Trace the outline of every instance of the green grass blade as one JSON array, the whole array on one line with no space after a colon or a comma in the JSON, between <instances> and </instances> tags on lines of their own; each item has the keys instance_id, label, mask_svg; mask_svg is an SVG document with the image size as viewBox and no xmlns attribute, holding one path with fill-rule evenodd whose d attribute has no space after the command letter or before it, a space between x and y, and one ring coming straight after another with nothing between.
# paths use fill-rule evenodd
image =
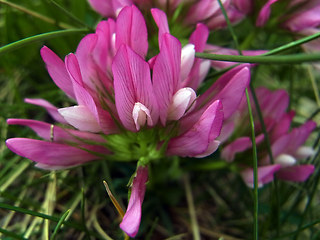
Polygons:
<instances>
[{"instance_id":1,"label":"green grass blade","mask_svg":"<svg viewBox=\"0 0 320 240\"><path fill-rule=\"evenodd\" d=\"M69 214L71 210L69 208L62 216L57 224L57 226L56 226L52 235L50 238L50 240L54 240L59 230L62 226L62 225Z\"/></svg>"},{"instance_id":2,"label":"green grass blade","mask_svg":"<svg viewBox=\"0 0 320 240\"><path fill-rule=\"evenodd\" d=\"M43 41L48 39L55 38L68 35L77 34L87 33L90 31L89 30L85 28L86 29L75 29L61 30L44 33L37 35L25 38L9 44L1 47L0 50L0 55L4 54L17 49L33 43Z\"/></svg>"},{"instance_id":3,"label":"green grass blade","mask_svg":"<svg viewBox=\"0 0 320 240\"><path fill-rule=\"evenodd\" d=\"M0 232L5 235L9 237L11 237L7 239L13 238L12 239L24 240L28 240L27 239L15 233L8 231L4 229L0 228Z\"/></svg>"}]
</instances>

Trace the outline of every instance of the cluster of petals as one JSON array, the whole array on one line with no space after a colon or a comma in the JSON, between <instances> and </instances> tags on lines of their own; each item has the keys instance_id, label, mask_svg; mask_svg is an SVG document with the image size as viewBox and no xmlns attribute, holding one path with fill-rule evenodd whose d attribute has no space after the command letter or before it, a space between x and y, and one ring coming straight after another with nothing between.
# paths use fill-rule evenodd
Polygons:
<instances>
[{"instance_id":1,"label":"cluster of petals","mask_svg":"<svg viewBox=\"0 0 320 240\"><path fill-rule=\"evenodd\" d=\"M167 143L166 156L176 155L186 157L204 157L214 152L218 147L220 142L215 139L220 135L223 119L230 116L240 102L250 78L250 71L246 65L240 66L225 74L201 96L196 97L196 90L204 79L210 67L210 61L195 58L195 52L204 50L209 33L208 28L202 24L198 24L187 45L182 48L181 43L170 33L165 13L158 9L150 10L159 29L159 53L148 61L145 60L148 49L148 39L146 23L139 9L133 5L121 9L116 20L110 19L99 23L95 32L84 37L79 44L75 53L68 54L63 61L45 45L40 51L50 76L58 87L65 92L68 97L77 103L76 105L59 109L43 99L26 99L26 102L45 108L59 126L38 121L25 119L8 119L8 124L27 126L36 132L43 140L23 138L13 138L6 141L7 147L14 152L37 163L37 167L50 170L68 168L98 159L106 159L117 150L108 148L108 143L104 135L120 134L127 131L136 132L149 128L155 128L172 130L172 126L176 126L175 133ZM141 205L144 197L145 187L148 177L148 167L139 166L132 184L132 191L127 211L120 226L129 236L134 237L138 232L141 215ZM159 140L159 146L164 143Z\"/></svg>"},{"instance_id":2,"label":"cluster of petals","mask_svg":"<svg viewBox=\"0 0 320 240\"><path fill-rule=\"evenodd\" d=\"M186 12L186 16L184 16L182 24L189 24L194 25L200 22L204 23L211 29L216 29L228 26L227 25L224 16L220 8L219 2L215 0L202 0L198 1L192 0L172 0L168 1L160 0L155 1L147 0L88 0L92 7L92 8L105 17L117 17L122 8L134 4L140 8L145 10L157 7L157 8L165 10L169 14L176 10L180 4L181 5L188 8L182 12ZM252 0L221 0L222 4L226 11L231 22L235 24L241 21L248 13L252 11L252 7L253 3Z\"/></svg>"},{"instance_id":3,"label":"cluster of petals","mask_svg":"<svg viewBox=\"0 0 320 240\"><path fill-rule=\"evenodd\" d=\"M258 148L258 181L259 187L272 181L276 172L277 178L288 181L301 182L305 181L314 172L314 166L310 164L298 164L298 161L311 156L315 153L312 148L303 146L311 133L316 128L316 123L312 121L308 121L299 127L290 130L292 120L294 116L294 111L286 112L289 102L289 97L286 91L282 90L277 90L273 92L265 88L261 87L256 89L256 94L263 117L265 126L270 142L274 163L272 164L266 149L259 148L265 139L261 124L254 107L253 111L255 118L256 143ZM253 186L253 169L241 161L237 159L237 154L252 148L252 144L249 130L244 134L242 119L248 119L247 102L245 97L241 103L237 112L227 119L220 136L220 140L225 143L221 153L222 158L229 162L238 161L239 165L243 170L241 174L244 180L249 186ZM241 136L237 136L232 142L226 140L239 130L242 131ZM252 97L251 99L252 104L254 104Z\"/></svg>"}]
</instances>

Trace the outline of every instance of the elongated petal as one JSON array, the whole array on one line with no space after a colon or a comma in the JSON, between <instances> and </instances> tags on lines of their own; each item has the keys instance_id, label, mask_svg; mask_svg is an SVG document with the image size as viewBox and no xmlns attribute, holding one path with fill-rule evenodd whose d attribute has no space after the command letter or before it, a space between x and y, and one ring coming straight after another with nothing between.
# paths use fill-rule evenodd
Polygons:
<instances>
[{"instance_id":1,"label":"elongated petal","mask_svg":"<svg viewBox=\"0 0 320 240\"><path fill-rule=\"evenodd\" d=\"M196 123L187 131L183 134L175 138L171 139L168 145L167 154L170 155L178 155L184 157L192 157L206 153L209 147L212 147L211 142L214 141L217 136L219 136L222 124L223 118L222 105L220 101L216 101L211 104Z\"/></svg>"},{"instance_id":2,"label":"elongated petal","mask_svg":"<svg viewBox=\"0 0 320 240\"><path fill-rule=\"evenodd\" d=\"M148 48L148 44L147 29L145 21L141 13L138 8L133 5L129 7L124 7L120 13L117 19L116 26L116 48L119 49L122 44L126 44L130 47L143 58L146 56Z\"/></svg>"},{"instance_id":3,"label":"elongated petal","mask_svg":"<svg viewBox=\"0 0 320 240\"><path fill-rule=\"evenodd\" d=\"M163 34L166 33L170 33L169 26L168 27L168 22L166 14L161 10L154 8L150 10L152 11L151 12L153 17L159 29L158 38L160 50L161 50L162 38Z\"/></svg>"},{"instance_id":4,"label":"elongated petal","mask_svg":"<svg viewBox=\"0 0 320 240\"><path fill-rule=\"evenodd\" d=\"M270 16L271 10L271 5L278 1L279 0L269 0L262 8L259 13L256 23L256 26L261 27L265 25L268 20Z\"/></svg>"},{"instance_id":5,"label":"elongated petal","mask_svg":"<svg viewBox=\"0 0 320 240\"><path fill-rule=\"evenodd\" d=\"M27 103L35 105L40 106L46 109L53 119L57 121L58 122L66 124L67 123L63 117L62 117L58 111L58 108L57 108L53 105L47 101L43 99L32 99L26 98L25 101Z\"/></svg>"},{"instance_id":6,"label":"elongated petal","mask_svg":"<svg viewBox=\"0 0 320 240\"><path fill-rule=\"evenodd\" d=\"M229 118L234 112L237 108L241 100L244 95L245 89L248 85L250 81L250 71L247 65L241 65L230 70L219 78L204 94L199 97L197 101L197 105L200 106L207 103L211 103L218 99L222 101L224 111L224 115L225 119Z\"/></svg>"},{"instance_id":7,"label":"elongated petal","mask_svg":"<svg viewBox=\"0 0 320 240\"><path fill-rule=\"evenodd\" d=\"M279 122L277 122L276 126L272 129L272 133L270 135L271 142L273 142L277 140L280 137L286 134L290 129L291 123L293 118L295 114L295 112L293 111L288 112L290 113L285 114Z\"/></svg>"},{"instance_id":8,"label":"elongated petal","mask_svg":"<svg viewBox=\"0 0 320 240\"><path fill-rule=\"evenodd\" d=\"M82 139L85 140L89 140L97 142L105 142L105 139L99 135L90 133L88 132L83 132L75 130L69 129L64 129L58 126L39 121L26 119L8 119L7 122L10 125L17 125L26 126L30 128L37 133L37 135L46 140L49 140L57 142L68 142L68 141L80 143Z\"/></svg>"},{"instance_id":9,"label":"elongated petal","mask_svg":"<svg viewBox=\"0 0 320 240\"><path fill-rule=\"evenodd\" d=\"M96 119L86 106L80 105L78 106L69 107L65 108L62 108L58 110L59 112L69 124L82 131L97 132L102 132L102 130Z\"/></svg>"},{"instance_id":10,"label":"elongated petal","mask_svg":"<svg viewBox=\"0 0 320 240\"><path fill-rule=\"evenodd\" d=\"M302 182L306 181L309 177L314 171L315 167L312 165L309 164L305 165L293 166L291 167L283 168L278 172L277 173L277 177L280 179L288 181L298 182Z\"/></svg>"},{"instance_id":11,"label":"elongated petal","mask_svg":"<svg viewBox=\"0 0 320 240\"><path fill-rule=\"evenodd\" d=\"M146 183L148 180L148 168L146 167L139 167L138 169L135 177L132 184L130 200L129 201L127 210L120 225L120 227L127 235L131 237L135 237L138 232L140 224L141 218L141 210L144 197L146 189Z\"/></svg>"},{"instance_id":12,"label":"elongated petal","mask_svg":"<svg viewBox=\"0 0 320 240\"><path fill-rule=\"evenodd\" d=\"M151 82L149 65L141 57L131 50L128 46L122 45L115 56L112 67L114 78L114 82L115 102L119 117L123 125L128 129L132 131L137 131L132 114L133 114L134 105L138 102L144 105L150 112L151 119L153 124L156 124L158 120L158 106L153 91L153 87Z\"/></svg>"},{"instance_id":13,"label":"elongated petal","mask_svg":"<svg viewBox=\"0 0 320 240\"><path fill-rule=\"evenodd\" d=\"M222 158L229 162L233 161L236 153L242 152L252 147L252 143L250 138L248 137L240 137L223 148L221 155Z\"/></svg>"},{"instance_id":14,"label":"elongated petal","mask_svg":"<svg viewBox=\"0 0 320 240\"><path fill-rule=\"evenodd\" d=\"M160 52L155 61L153 68L153 78L154 92L159 105L160 119L162 124L165 125L169 106L176 91L181 87L179 82L180 78L181 56L181 45L179 41L174 37L169 34L164 34L162 38L162 47Z\"/></svg>"},{"instance_id":15,"label":"elongated petal","mask_svg":"<svg viewBox=\"0 0 320 240\"><path fill-rule=\"evenodd\" d=\"M75 94L74 94L72 82L67 72L64 62L51 50L47 47L45 46L40 49L41 56L46 65L48 71L51 77L57 86L62 90L71 98L75 99Z\"/></svg>"},{"instance_id":16,"label":"elongated petal","mask_svg":"<svg viewBox=\"0 0 320 240\"><path fill-rule=\"evenodd\" d=\"M320 5L318 1L317 6L312 6L311 5L309 9L302 9L302 10L298 12L293 14L284 24L285 27L292 31L296 32L301 31L305 29L314 28L320 25ZM312 2L311 0L310 3Z\"/></svg>"},{"instance_id":17,"label":"elongated petal","mask_svg":"<svg viewBox=\"0 0 320 240\"><path fill-rule=\"evenodd\" d=\"M258 187L262 187L263 185L273 181L274 177L274 173L278 171L282 167L278 164L273 164L275 165L271 165L258 167L257 172L258 170ZM241 175L244 181L249 187L253 188L254 186L254 176L253 169L251 168L247 168L241 172Z\"/></svg>"},{"instance_id":18,"label":"elongated petal","mask_svg":"<svg viewBox=\"0 0 320 240\"><path fill-rule=\"evenodd\" d=\"M57 143L38 140L23 138L13 138L7 140L6 144L10 150L21 156L29 159L35 162L55 166L62 166L66 168L72 166L81 164L97 159L98 157L86 151L70 146L63 144Z\"/></svg>"}]
</instances>

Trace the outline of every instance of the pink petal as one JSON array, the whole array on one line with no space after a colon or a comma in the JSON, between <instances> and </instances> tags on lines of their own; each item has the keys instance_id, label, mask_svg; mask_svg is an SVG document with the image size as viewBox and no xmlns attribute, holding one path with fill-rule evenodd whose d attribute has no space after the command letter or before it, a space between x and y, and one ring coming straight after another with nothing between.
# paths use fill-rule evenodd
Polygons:
<instances>
[{"instance_id":1,"label":"pink petal","mask_svg":"<svg viewBox=\"0 0 320 240\"><path fill-rule=\"evenodd\" d=\"M124 7L120 13L117 19L116 26L116 48L119 49L122 44L126 44L130 47L143 58L146 56L148 48L148 42L147 29L145 21L141 13L138 8L133 5L130 7Z\"/></svg>"},{"instance_id":2,"label":"pink petal","mask_svg":"<svg viewBox=\"0 0 320 240\"><path fill-rule=\"evenodd\" d=\"M68 72L73 82L74 89L76 97L78 104L86 107L90 111L92 116L94 116L96 122L98 122L103 132L107 134L116 133L118 130L109 112L103 110L102 106L97 105L95 101L87 89L83 81L82 82L82 77L77 59L74 54L69 54L65 59ZM91 114L87 113L87 115L84 119ZM95 91L93 94L97 94Z\"/></svg>"},{"instance_id":3,"label":"pink petal","mask_svg":"<svg viewBox=\"0 0 320 240\"><path fill-rule=\"evenodd\" d=\"M201 158L206 157L210 155L215 152L218 148L220 144L220 141L215 140L211 142L210 142L208 147L206 151L204 153L194 156L197 158Z\"/></svg>"},{"instance_id":4,"label":"pink petal","mask_svg":"<svg viewBox=\"0 0 320 240\"><path fill-rule=\"evenodd\" d=\"M210 105L202 115L198 121L187 131L183 134L170 140L168 145L167 154L170 155L176 155L184 157L192 157L203 154L207 152L208 148L212 147L211 142L220 134L223 118L222 105L220 101L216 101Z\"/></svg>"},{"instance_id":5,"label":"pink petal","mask_svg":"<svg viewBox=\"0 0 320 240\"><path fill-rule=\"evenodd\" d=\"M253 1L249 0L233 0L232 2L236 7L236 8L245 14L247 14L251 12L252 10L253 5Z\"/></svg>"},{"instance_id":6,"label":"pink petal","mask_svg":"<svg viewBox=\"0 0 320 240\"><path fill-rule=\"evenodd\" d=\"M132 114L133 113L134 105L138 102L144 105L150 112L150 114L153 124L156 124L158 120L158 106L153 91L153 87L151 82L149 65L138 55L127 46L122 45L115 56L112 67L114 79L115 104L121 121L124 126L131 131L137 131Z\"/></svg>"},{"instance_id":7,"label":"pink petal","mask_svg":"<svg viewBox=\"0 0 320 240\"><path fill-rule=\"evenodd\" d=\"M315 168L314 165L307 164L307 165L292 166L292 167L283 168L277 172L277 177L280 179L288 181L298 182L302 182L306 181L309 177L314 171Z\"/></svg>"},{"instance_id":8,"label":"pink petal","mask_svg":"<svg viewBox=\"0 0 320 240\"><path fill-rule=\"evenodd\" d=\"M30 128L37 133L37 135L46 140L51 140L57 142L66 142L70 141L80 143L81 143L82 138L84 140L91 140L91 141L104 143L105 139L99 135L70 129L64 129L58 126L39 121L26 119L8 119L7 122L10 125L17 125L26 126Z\"/></svg>"},{"instance_id":9,"label":"pink petal","mask_svg":"<svg viewBox=\"0 0 320 240\"><path fill-rule=\"evenodd\" d=\"M248 137L239 137L234 141L227 145L222 149L221 156L224 159L229 162L232 162L234 159L236 153L243 152L247 150L252 147L252 143L250 138Z\"/></svg>"},{"instance_id":10,"label":"pink petal","mask_svg":"<svg viewBox=\"0 0 320 240\"><path fill-rule=\"evenodd\" d=\"M307 9L302 9L302 11L298 11L298 12L293 14L284 24L285 27L292 31L296 32L301 31L305 29L314 28L320 25L320 4L316 2L317 6L308 6L311 8ZM312 2L311 0L310 3Z\"/></svg>"},{"instance_id":11,"label":"pink petal","mask_svg":"<svg viewBox=\"0 0 320 240\"><path fill-rule=\"evenodd\" d=\"M121 9L125 6L130 6L133 2L130 0L110 0L106 1L98 0L88 0L93 9L95 10L103 16L106 17L116 17L119 13Z\"/></svg>"},{"instance_id":12,"label":"pink petal","mask_svg":"<svg viewBox=\"0 0 320 240\"><path fill-rule=\"evenodd\" d=\"M272 165L258 167L257 172L258 170L258 187L262 187L263 185L273 181L274 177L274 173L278 171L281 167L280 165L276 164ZM254 186L254 176L253 169L251 168L247 168L241 172L241 175L244 181L248 186L253 188Z\"/></svg>"},{"instance_id":13,"label":"pink petal","mask_svg":"<svg viewBox=\"0 0 320 240\"><path fill-rule=\"evenodd\" d=\"M187 15L187 21L191 23L195 23L203 21L207 19L213 15L217 12L220 11L220 7L218 1L207 0L203 0L195 3L189 11ZM225 8L229 5L230 1L231 0L225 0L221 1Z\"/></svg>"},{"instance_id":14,"label":"pink petal","mask_svg":"<svg viewBox=\"0 0 320 240\"><path fill-rule=\"evenodd\" d=\"M38 140L23 138L11 138L6 141L7 147L12 151L21 156L29 159L38 163L54 166L62 166L66 168L72 166L79 165L85 163L89 161L96 160L98 157L88 152L75 147L70 146L63 144Z\"/></svg>"},{"instance_id":15,"label":"pink petal","mask_svg":"<svg viewBox=\"0 0 320 240\"><path fill-rule=\"evenodd\" d=\"M63 117L59 114L58 109L53 105L47 101L43 99L32 99L26 98L25 101L27 103L35 105L40 106L46 109L53 119L57 121L58 122L65 124L67 123Z\"/></svg>"},{"instance_id":16,"label":"pink petal","mask_svg":"<svg viewBox=\"0 0 320 240\"><path fill-rule=\"evenodd\" d=\"M76 106L64 108L59 109L59 112L69 124L82 131L97 132L102 132L102 130L95 117L87 107L82 105L78 105L80 106Z\"/></svg>"},{"instance_id":17,"label":"pink petal","mask_svg":"<svg viewBox=\"0 0 320 240\"><path fill-rule=\"evenodd\" d=\"M196 52L201 52L205 49L207 40L209 36L209 30L206 25L202 24L203 23L198 23L195 30L191 35L189 41L189 43L193 44L195 47Z\"/></svg>"},{"instance_id":18,"label":"pink petal","mask_svg":"<svg viewBox=\"0 0 320 240\"><path fill-rule=\"evenodd\" d=\"M180 73L181 61L181 45L179 41L174 37L167 33L162 36L162 47L159 54L156 59L153 68L153 79L154 91L156 98L158 101L160 116L161 123L165 126L167 115L168 109L171 102L172 97L179 88Z\"/></svg>"},{"instance_id":19,"label":"pink petal","mask_svg":"<svg viewBox=\"0 0 320 240\"><path fill-rule=\"evenodd\" d=\"M159 43L160 51L161 49L162 39L162 35L166 33L170 33L170 32L167 19L166 13L161 10L154 8L150 10L152 11L151 12L153 17L159 29L158 39Z\"/></svg>"},{"instance_id":20,"label":"pink petal","mask_svg":"<svg viewBox=\"0 0 320 240\"><path fill-rule=\"evenodd\" d=\"M127 235L131 237L135 237L138 232L140 224L141 218L141 210L144 197L146 189L146 183L148 180L148 168L146 167L142 167L140 166L137 170L137 172L132 184L131 190L131 194L127 210L120 225L120 227Z\"/></svg>"},{"instance_id":21,"label":"pink petal","mask_svg":"<svg viewBox=\"0 0 320 240\"><path fill-rule=\"evenodd\" d=\"M71 98L75 99L75 94L74 94L72 82L66 70L66 68L64 62L51 50L47 47L45 46L40 49L41 56L46 65L49 74L57 86L62 90Z\"/></svg>"},{"instance_id":22,"label":"pink petal","mask_svg":"<svg viewBox=\"0 0 320 240\"><path fill-rule=\"evenodd\" d=\"M290 129L291 123L293 118L295 114L295 112L294 111L290 111L290 112L284 115L272 130L272 134L271 132L270 137L271 142L273 142L277 139L286 134Z\"/></svg>"},{"instance_id":23,"label":"pink petal","mask_svg":"<svg viewBox=\"0 0 320 240\"><path fill-rule=\"evenodd\" d=\"M222 101L224 112L224 118L226 119L230 117L237 108L243 96L244 96L245 90L248 85L250 81L250 71L247 65L240 65L230 70L221 76L205 93L198 98L197 105L201 105L207 102L212 102L218 99Z\"/></svg>"},{"instance_id":24,"label":"pink petal","mask_svg":"<svg viewBox=\"0 0 320 240\"><path fill-rule=\"evenodd\" d=\"M279 0L269 0L262 8L259 13L258 17L256 21L256 26L261 27L265 25L268 20L270 16L271 9L271 5L278 1Z\"/></svg>"}]
</instances>

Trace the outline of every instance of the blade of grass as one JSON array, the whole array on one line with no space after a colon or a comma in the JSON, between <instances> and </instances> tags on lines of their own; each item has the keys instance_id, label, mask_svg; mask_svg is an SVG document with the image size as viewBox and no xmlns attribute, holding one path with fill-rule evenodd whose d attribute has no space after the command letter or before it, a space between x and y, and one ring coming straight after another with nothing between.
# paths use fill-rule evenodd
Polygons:
<instances>
[{"instance_id":1,"label":"blade of grass","mask_svg":"<svg viewBox=\"0 0 320 240\"><path fill-rule=\"evenodd\" d=\"M53 19L47 17L36 12L26 8L20 5L10 2L4 0L0 0L0 4L4 4L16 9L29 15L39 19L45 22L55 25L64 29L71 29L75 27L65 23L61 23L57 22Z\"/></svg>"},{"instance_id":2,"label":"blade of grass","mask_svg":"<svg viewBox=\"0 0 320 240\"><path fill-rule=\"evenodd\" d=\"M85 230L87 240L88 239L89 239L88 235L89 237L88 229L86 224L85 209L85 195L84 188L81 189L82 194L81 203L81 217L82 225Z\"/></svg>"},{"instance_id":3,"label":"blade of grass","mask_svg":"<svg viewBox=\"0 0 320 240\"><path fill-rule=\"evenodd\" d=\"M59 4L54 0L48 0L51 4L59 10L65 15L71 19L74 23L86 28L90 29L90 27L85 23L78 18L70 12L65 9L64 7Z\"/></svg>"},{"instance_id":4,"label":"blade of grass","mask_svg":"<svg viewBox=\"0 0 320 240\"><path fill-rule=\"evenodd\" d=\"M48 39L55 38L68 35L77 34L87 33L90 31L87 29L70 29L66 30L61 30L44 33L25 38L1 47L0 50L0 55L17 49L24 46L37 42L43 41Z\"/></svg>"},{"instance_id":5,"label":"blade of grass","mask_svg":"<svg viewBox=\"0 0 320 240\"><path fill-rule=\"evenodd\" d=\"M59 222L60 218L59 218L41 213L34 211L18 207L3 203L0 202L0 208L13 211L38 217L45 219L47 219L55 222ZM76 223L67 221L67 222L63 223L67 226L78 230L83 231L83 229L81 225ZM89 231L89 234L99 239L103 239L101 236L93 232Z\"/></svg>"},{"instance_id":6,"label":"blade of grass","mask_svg":"<svg viewBox=\"0 0 320 240\"><path fill-rule=\"evenodd\" d=\"M14 239L24 240L28 240L28 239L23 237L23 236L17 234L6 230L1 228L0 227L0 232L5 235Z\"/></svg>"},{"instance_id":7,"label":"blade of grass","mask_svg":"<svg viewBox=\"0 0 320 240\"><path fill-rule=\"evenodd\" d=\"M58 232L62 226L65 220L69 214L71 210L69 208L62 216L57 224L51 237L50 236L50 240L54 240Z\"/></svg>"}]
</instances>

